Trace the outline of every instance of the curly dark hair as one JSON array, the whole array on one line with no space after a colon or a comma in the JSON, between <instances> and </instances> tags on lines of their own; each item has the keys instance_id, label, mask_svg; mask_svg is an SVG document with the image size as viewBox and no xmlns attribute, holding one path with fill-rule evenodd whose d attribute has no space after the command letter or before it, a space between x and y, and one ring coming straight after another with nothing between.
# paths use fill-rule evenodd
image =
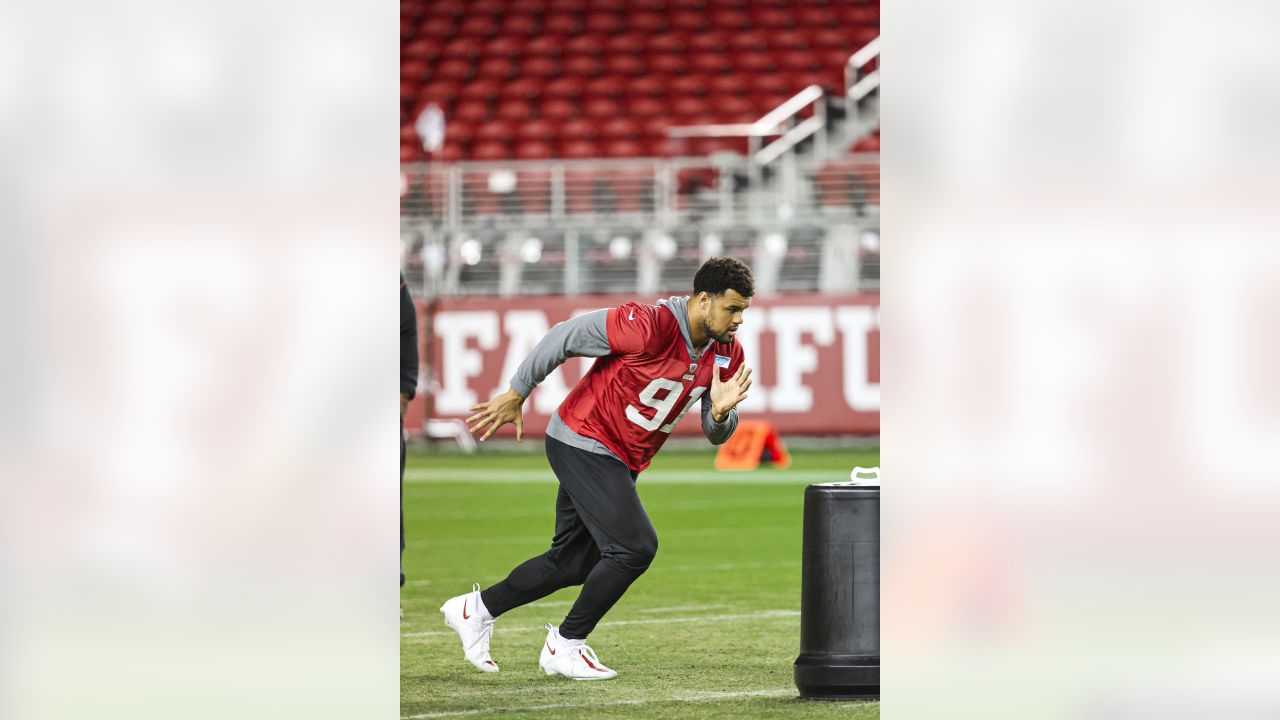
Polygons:
<instances>
[{"instance_id":1,"label":"curly dark hair","mask_svg":"<svg viewBox=\"0 0 1280 720\"><path fill-rule=\"evenodd\" d=\"M738 259L730 257L715 257L706 261L695 274L693 284L693 291L695 295L705 291L713 295L721 295L731 288L744 297L751 297L754 292L754 283L750 268Z\"/></svg>"}]
</instances>

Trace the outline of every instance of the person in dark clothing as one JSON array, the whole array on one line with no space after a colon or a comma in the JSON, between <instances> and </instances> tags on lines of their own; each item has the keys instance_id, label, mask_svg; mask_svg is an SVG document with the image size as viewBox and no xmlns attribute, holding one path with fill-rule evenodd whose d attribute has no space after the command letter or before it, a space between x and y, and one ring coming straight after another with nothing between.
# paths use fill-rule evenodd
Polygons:
<instances>
[{"instance_id":1,"label":"person in dark clothing","mask_svg":"<svg viewBox=\"0 0 1280 720\"><path fill-rule=\"evenodd\" d=\"M414 303L402 273L400 279L400 363L401 367L400 388L401 443L400 518L400 544L401 558L400 585L404 586L403 553L406 545L405 538L403 503L403 482L406 453L406 446L403 426L405 414L410 401L415 397L419 370L419 358L417 324L417 318Z\"/></svg>"}]
</instances>

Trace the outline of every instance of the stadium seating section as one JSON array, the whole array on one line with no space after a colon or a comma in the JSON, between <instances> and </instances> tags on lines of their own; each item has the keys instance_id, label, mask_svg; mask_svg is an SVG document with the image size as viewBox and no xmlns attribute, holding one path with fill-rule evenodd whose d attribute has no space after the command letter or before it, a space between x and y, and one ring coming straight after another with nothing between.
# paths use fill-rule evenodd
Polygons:
<instances>
[{"instance_id":1,"label":"stadium seating section","mask_svg":"<svg viewBox=\"0 0 1280 720\"><path fill-rule=\"evenodd\" d=\"M734 139L668 139L667 126L753 121L808 85L817 83L835 95L843 93L844 65L851 53L879 35L879 0L490 0L401 0L401 161L426 160L413 123L429 102L439 104L447 118L446 146L429 159L440 161L698 155L717 150L745 150ZM878 133L872 147L855 147L859 151L878 151ZM642 203L644 198L619 198L618 203Z\"/></svg>"}]
</instances>

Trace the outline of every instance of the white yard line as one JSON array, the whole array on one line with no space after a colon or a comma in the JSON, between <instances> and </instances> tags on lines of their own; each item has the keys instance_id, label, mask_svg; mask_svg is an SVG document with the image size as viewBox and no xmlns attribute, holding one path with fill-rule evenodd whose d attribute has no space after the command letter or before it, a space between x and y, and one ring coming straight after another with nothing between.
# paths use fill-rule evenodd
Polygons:
<instances>
[{"instance_id":1,"label":"white yard line","mask_svg":"<svg viewBox=\"0 0 1280 720\"><path fill-rule=\"evenodd\" d=\"M724 608L729 606L723 605L685 605L683 606L677 606L661 607L640 609L636 612L643 613L658 613L673 612L691 610L703 610Z\"/></svg>"},{"instance_id":2,"label":"white yard line","mask_svg":"<svg viewBox=\"0 0 1280 720\"><path fill-rule=\"evenodd\" d=\"M834 482L847 481L847 476L837 471L799 470L778 471L774 470L744 471L685 471L653 470L641 473L638 480L642 484L734 483L801 485L816 482ZM505 470L409 468L405 473L405 483L457 482L506 484L551 483L558 482L551 470Z\"/></svg>"},{"instance_id":3,"label":"white yard line","mask_svg":"<svg viewBox=\"0 0 1280 720\"><path fill-rule=\"evenodd\" d=\"M700 622L714 622L734 620L780 618L785 617L796 617L800 615L799 610L777 609L750 613L741 613L691 616L671 618L657 618L633 620L606 621L599 623L599 627ZM415 638L455 636L456 632L449 630L406 633L402 633L401 638ZM546 632L542 625L534 626L517 625L512 627L501 627L503 633Z\"/></svg>"},{"instance_id":4,"label":"white yard line","mask_svg":"<svg viewBox=\"0 0 1280 720\"><path fill-rule=\"evenodd\" d=\"M422 720L428 718L453 717L493 713L603 707L610 706L628 706L661 703L700 702L710 702L748 697L777 697L798 694L794 688L742 691L714 692L677 696L584 703L566 703L501 707L454 711L444 711L402 716L402 720Z\"/></svg>"}]
</instances>

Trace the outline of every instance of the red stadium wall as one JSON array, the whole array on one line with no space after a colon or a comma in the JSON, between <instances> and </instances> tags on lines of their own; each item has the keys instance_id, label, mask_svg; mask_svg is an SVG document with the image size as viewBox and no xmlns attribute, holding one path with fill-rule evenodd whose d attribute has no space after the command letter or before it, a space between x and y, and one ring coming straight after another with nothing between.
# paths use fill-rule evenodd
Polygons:
<instances>
[{"instance_id":1,"label":"red stadium wall","mask_svg":"<svg viewBox=\"0 0 1280 720\"><path fill-rule=\"evenodd\" d=\"M784 433L823 434L877 434L879 430L879 294L834 295L798 294L755 299L738 334L755 380L748 398L739 408L744 417L769 420ZM506 389L517 366L553 324L578 314L635 300L630 294L601 296L530 298L450 298L439 301L428 312L420 306L426 359L431 371L431 392L421 392L410 408L406 424L411 432L421 427L428 399L433 405L432 417L468 417L468 408ZM536 388L524 406L525 434L541 436L552 412L594 360L573 357ZM698 412L690 412L674 431L675 436L700 433ZM498 437L513 437L511 427L500 430Z\"/></svg>"}]
</instances>

